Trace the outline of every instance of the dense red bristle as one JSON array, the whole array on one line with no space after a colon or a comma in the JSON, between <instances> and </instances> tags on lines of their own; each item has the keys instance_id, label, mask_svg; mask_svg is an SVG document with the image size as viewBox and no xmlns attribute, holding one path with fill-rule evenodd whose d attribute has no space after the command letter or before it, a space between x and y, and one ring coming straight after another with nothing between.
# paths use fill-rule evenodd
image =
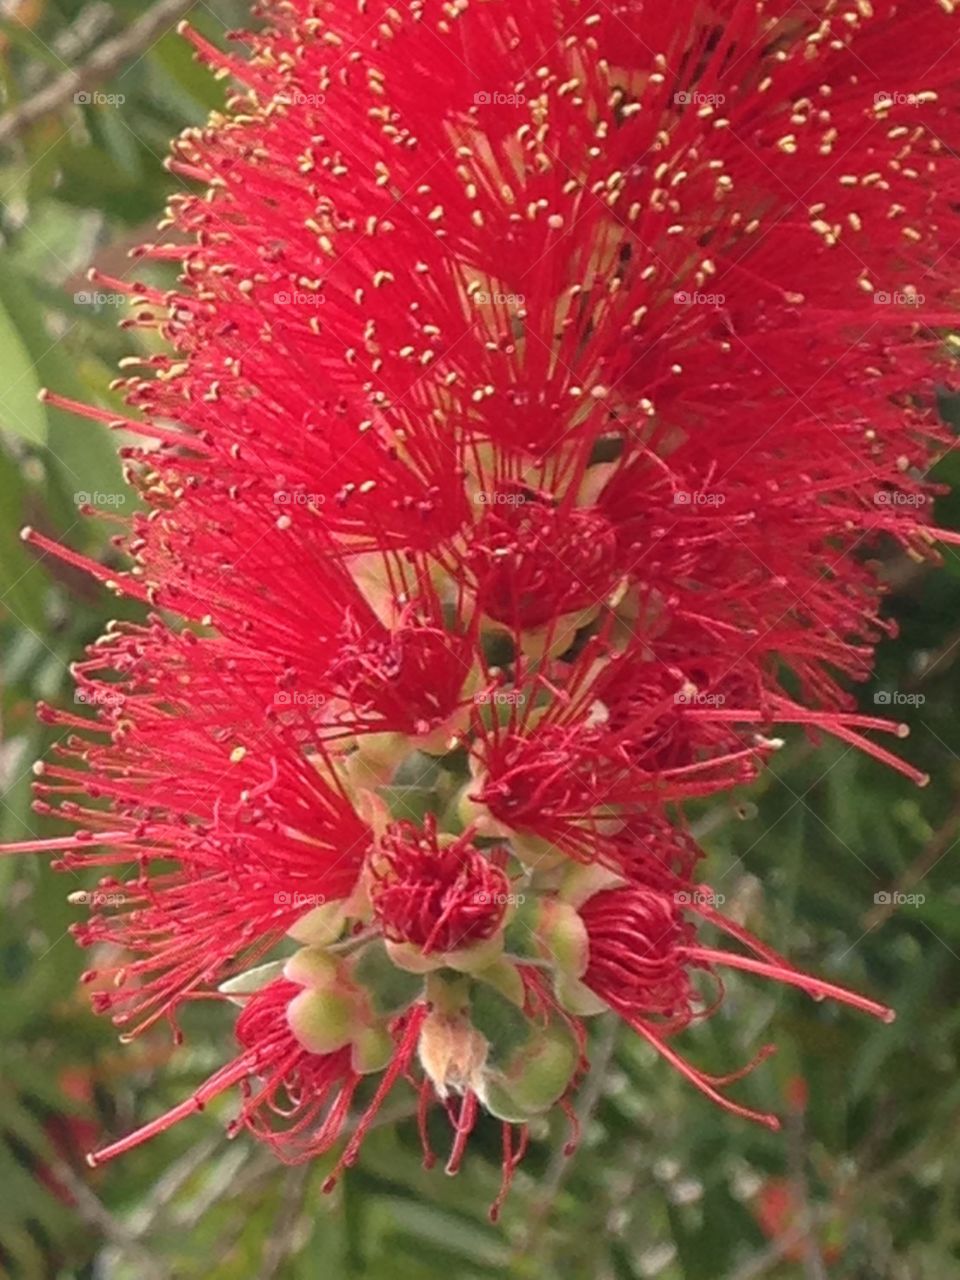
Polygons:
<instances>
[{"instance_id":1,"label":"dense red bristle","mask_svg":"<svg viewBox=\"0 0 960 1280\"><path fill-rule=\"evenodd\" d=\"M492 986L529 1024L529 1047L568 1036L575 1063L530 1117L568 1104L586 1065L584 1023L563 1002L593 993L719 1106L775 1127L776 1118L732 1102L723 1091L766 1057L723 1077L691 1067L671 1041L718 1006L726 966L889 1017L884 1006L802 973L718 909L695 873L701 852L676 815L683 802L749 784L783 743L772 731L836 737L921 783L925 776L868 736L902 727L858 712L851 689L870 675L875 646L891 631L872 554L885 544L934 558L932 465L951 442L936 416L937 391L952 384L960 231L960 86L947 56L958 35L953 0L724 0L584 6L571 0L341 4L277 0L241 58L184 29L202 61L231 81L227 110L178 138L169 167L193 188L172 196L161 238L133 256L181 267L171 291L94 276L132 299L129 327L152 330L166 348L122 363L129 418L49 394L51 404L130 435L121 452L142 509L122 521L111 570L29 528L24 541L157 611L141 624L114 623L75 668L77 707L37 710L64 735L37 778L37 812L69 822L74 833L16 843L8 852L58 852L57 869L111 868L74 936L93 952L94 1002L131 1036L200 999L238 999L240 1054L177 1108L93 1157L117 1156L239 1085L243 1128L293 1160L332 1150L348 1122L366 1065L377 1081L327 1186L352 1162L385 1097L405 1076L414 1083L426 1164L428 1107L439 1098L452 1122L447 1171L458 1169L480 1107L515 1082L469 1017L477 961L501 957ZM378 1013L353 961L395 949L431 978L402 1008ZM268 958L289 930L308 950L303 985L277 979L255 994L220 985ZM352 1012L351 1044L323 1053L325 980ZM505 1124L499 1209L527 1142L527 1123ZM513 922L554 976L499 947ZM585 954L552 939L548 923L565 910ZM711 924L746 953L701 943Z\"/></svg>"},{"instance_id":2,"label":"dense red bristle","mask_svg":"<svg viewBox=\"0 0 960 1280\"><path fill-rule=\"evenodd\" d=\"M499 929L505 916L510 888L509 878L472 845L470 834L443 846L438 843L435 823L428 814L423 831L407 823L394 824L381 838L372 865L371 900L384 935L393 941L414 943L425 955L455 951L493 936Z\"/></svg>"}]
</instances>

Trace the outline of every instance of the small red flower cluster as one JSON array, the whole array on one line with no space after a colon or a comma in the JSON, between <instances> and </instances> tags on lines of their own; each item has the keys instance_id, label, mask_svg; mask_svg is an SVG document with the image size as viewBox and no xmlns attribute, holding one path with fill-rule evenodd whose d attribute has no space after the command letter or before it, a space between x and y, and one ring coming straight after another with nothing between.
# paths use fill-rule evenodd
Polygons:
<instances>
[{"instance_id":1,"label":"small red flower cluster","mask_svg":"<svg viewBox=\"0 0 960 1280\"><path fill-rule=\"evenodd\" d=\"M954 0L676 0L346 3L272 0L248 60L226 56L189 32L201 57L234 83L226 112L179 138L170 168L184 181L165 222L174 238L139 250L147 264L181 264L176 287L136 283L129 326L161 334L169 353L134 358L120 381L132 418L70 406L135 438L121 450L144 507L117 535L123 572L88 563L33 530L26 539L154 608L143 625L112 624L75 671L95 720L42 709L66 733L52 762L38 767L38 810L71 820L75 834L20 847L58 849L63 868L105 867L103 903L75 933L95 954L96 1002L130 1036L210 996L239 1002L238 1055L179 1107L93 1157L109 1159L238 1085L242 1127L295 1161L326 1152L350 1132L336 1171L350 1163L386 1095L406 1076L418 1088L425 1149L427 1107L437 1099L451 1118L453 1171L481 1107L503 1122L505 1186L523 1152L528 1122L568 1103L585 1066L586 1019L611 1009L720 1106L777 1125L726 1096L731 1082L693 1068L673 1040L720 999L719 966L736 967L889 1017L883 1007L802 974L715 909L677 806L751 781L780 744L777 725L835 735L923 781L869 736L901 728L855 711L848 684L867 677L882 623L878 577L862 552L883 534L917 557L931 555L929 463L945 441L935 415L936 383L949 380L960 230L960 92L948 50L958 39ZM730 951L701 940L703 928L728 936Z\"/></svg>"}]
</instances>

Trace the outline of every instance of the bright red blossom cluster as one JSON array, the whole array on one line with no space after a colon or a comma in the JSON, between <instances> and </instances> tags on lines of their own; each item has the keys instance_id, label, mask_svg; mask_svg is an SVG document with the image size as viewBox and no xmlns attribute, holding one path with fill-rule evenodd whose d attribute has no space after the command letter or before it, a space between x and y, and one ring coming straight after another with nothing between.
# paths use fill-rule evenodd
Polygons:
<instances>
[{"instance_id":1,"label":"bright red blossom cluster","mask_svg":"<svg viewBox=\"0 0 960 1280\"><path fill-rule=\"evenodd\" d=\"M89 564L31 529L26 537L157 610L142 625L114 624L75 670L96 719L42 709L68 735L38 776L38 810L70 820L74 834L28 846L59 850L63 868L106 867L112 903L75 930L95 957L96 1003L132 1036L201 997L239 1001L238 1055L174 1111L96 1154L103 1161L239 1086L241 1127L296 1161L328 1151L350 1131L336 1170L350 1163L383 1100L405 1076L415 1082L426 1153L428 1106L436 1099L451 1117L453 1171L481 1106L504 1123L504 1187L524 1150L528 1123L568 1102L586 1065L584 1019L611 1009L722 1107L777 1125L726 1095L743 1072L709 1077L681 1056L674 1038L720 1002L719 966L739 968L887 1017L883 1007L801 973L718 911L694 880L698 855L677 806L751 781L780 744L778 726L834 735L923 780L867 734L899 734L898 725L856 713L848 685L867 676L883 623L876 571L864 554L883 534L917 557L932 555L927 469L945 440L935 414L936 384L949 380L960 221L959 94L948 50L958 36L953 0L684 0L356 3L272 0L244 61L190 36L203 59L232 82L227 112L179 138L170 168L184 181L164 224L172 239L142 248L145 264L180 264L175 288L136 283L129 327L160 332L170 353L132 358L121 381L132 418L70 405L136 439L121 449L144 506L117 534L123 572ZM701 940L704 927L726 934L731 950Z\"/></svg>"}]
</instances>

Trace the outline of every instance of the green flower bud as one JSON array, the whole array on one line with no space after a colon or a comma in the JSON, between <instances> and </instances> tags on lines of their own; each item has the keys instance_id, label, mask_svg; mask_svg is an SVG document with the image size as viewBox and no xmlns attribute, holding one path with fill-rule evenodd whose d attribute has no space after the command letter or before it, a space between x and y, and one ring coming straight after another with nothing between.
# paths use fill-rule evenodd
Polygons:
<instances>
[{"instance_id":1,"label":"green flower bud","mask_svg":"<svg viewBox=\"0 0 960 1280\"><path fill-rule=\"evenodd\" d=\"M287 1019L292 1032L303 1048L318 1055L331 1053L350 1044L354 1037L357 1008L352 993L304 988L287 1006Z\"/></svg>"},{"instance_id":2,"label":"green flower bud","mask_svg":"<svg viewBox=\"0 0 960 1280\"><path fill-rule=\"evenodd\" d=\"M342 971L340 962L320 947L312 946L301 949L287 960L283 969L284 978L301 986L316 990L334 989L338 984L342 985Z\"/></svg>"},{"instance_id":3,"label":"green flower bud","mask_svg":"<svg viewBox=\"0 0 960 1280\"><path fill-rule=\"evenodd\" d=\"M354 1038L351 1056L351 1065L354 1071L361 1075L377 1073L385 1069L391 1060L395 1050L394 1042L385 1028L379 1026L363 1027Z\"/></svg>"},{"instance_id":4,"label":"green flower bud","mask_svg":"<svg viewBox=\"0 0 960 1280\"><path fill-rule=\"evenodd\" d=\"M346 918L345 901L335 901L315 907L298 920L287 932L287 936L307 946L324 946L336 941L342 933Z\"/></svg>"},{"instance_id":5,"label":"green flower bud","mask_svg":"<svg viewBox=\"0 0 960 1280\"><path fill-rule=\"evenodd\" d=\"M539 1030L514 1053L502 1072L490 1071L486 1075L482 1100L487 1109L498 1118L516 1123L526 1121L546 1112L566 1093L578 1067L579 1057L577 1046L567 1029L558 1022L547 1028Z\"/></svg>"},{"instance_id":6,"label":"green flower bud","mask_svg":"<svg viewBox=\"0 0 960 1280\"><path fill-rule=\"evenodd\" d=\"M586 926L574 907L558 898L545 898L540 901L535 933L539 947L545 959L549 960L556 970L574 978L581 978L587 969L589 955L589 941Z\"/></svg>"},{"instance_id":7,"label":"green flower bud","mask_svg":"<svg viewBox=\"0 0 960 1280\"><path fill-rule=\"evenodd\" d=\"M509 838L512 834L510 829L496 819L487 807L471 798L472 794L480 794L484 782L480 776L464 784L457 801L458 816L464 828L473 825L478 836L486 838Z\"/></svg>"}]
</instances>

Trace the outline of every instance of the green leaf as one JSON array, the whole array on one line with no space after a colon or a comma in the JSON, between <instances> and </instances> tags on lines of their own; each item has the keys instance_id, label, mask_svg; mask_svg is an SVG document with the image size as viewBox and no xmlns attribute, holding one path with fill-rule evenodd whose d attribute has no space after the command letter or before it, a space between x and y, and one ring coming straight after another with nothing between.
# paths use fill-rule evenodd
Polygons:
<instances>
[{"instance_id":1,"label":"green leaf","mask_svg":"<svg viewBox=\"0 0 960 1280\"><path fill-rule=\"evenodd\" d=\"M423 993L423 980L421 976L403 970L391 963L381 941L375 941L362 950L353 965L351 977L368 991L374 1010L381 1015L395 1014L405 1008Z\"/></svg>"},{"instance_id":2,"label":"green leaf","mask_svg":"<svg viewBox=\"0 0 960 1280\"><path fill-rule=\"evenodd\" d=\"M47 419L45 409L37 398L41 387L36 366L10 313L0 302L0 427L32 443L43 444L47 436Z\"/></svg>"}]
</instances>

